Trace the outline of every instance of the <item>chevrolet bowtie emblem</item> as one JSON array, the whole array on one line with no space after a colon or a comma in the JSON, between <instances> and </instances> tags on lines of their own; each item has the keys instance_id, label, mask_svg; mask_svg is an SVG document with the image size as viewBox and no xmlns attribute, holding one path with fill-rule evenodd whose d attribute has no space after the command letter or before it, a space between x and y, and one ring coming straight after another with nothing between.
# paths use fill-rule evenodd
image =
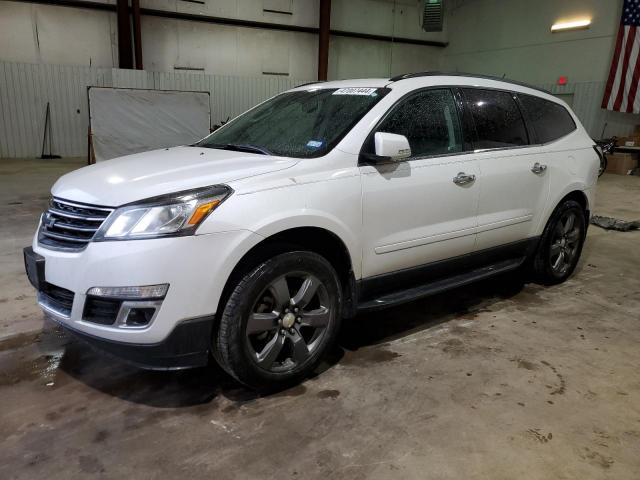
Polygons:
<instances>
[{"instance_id":1,"label":"chevrolet bowtie emblem","mask_svg":"<svg viewBox=\"0 0 640 480\"><path fill-rule=\"evenodd\" d=\"M50 229L54 227L56 220L49 214L47 214L44 220L45 226Z\"/></svg>"}]
</instances>

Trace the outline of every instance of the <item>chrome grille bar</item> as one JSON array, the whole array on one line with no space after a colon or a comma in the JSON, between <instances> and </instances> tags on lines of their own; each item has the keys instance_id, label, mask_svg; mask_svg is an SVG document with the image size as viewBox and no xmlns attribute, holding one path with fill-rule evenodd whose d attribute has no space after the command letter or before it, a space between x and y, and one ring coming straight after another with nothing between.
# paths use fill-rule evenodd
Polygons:
<instances>
[{"instance_id":1,"label":"chrome grille bar","mask_svg":"<svg viewBox=\"0 0 640 480\"><path fill-rule=\"evenodd\" d=\"M94 233L98 230L99 226L93 227L86 227L70 224L71 223L56 222L56 226L58 226L58 227L66 230L70 230L82 232L89 232Z\"/></svg>"},{"instance_id":2,"label":"chrome grille bar","mask_svg":"<svg viewBox=\"0 0 640 480\"><path fill-rule=\"evenodd\" d=\"M52 198L48 210L43 214L41 226L38 237L39 243L46 248L75 251L83 249L91 240L102 224L115 209L101 206L85 205L56 198Z\"/></svg>"},{"instance_id":3,"label":"chrome grille bar","mask_svg":"<svg viewBox=\"0 0 640 480\"><path fill-rule=\"evenodd\" d=\"M49 208L48 212L52 215L73 219L88 221L101 222L105 220L108 216L100 217L88 216L79 214L62 211L55 208Z\"/></svg>"},{"instance_id":4,"label":"chrome grille bar","mask_svg":"<svg viewBox=\"0 0 640 480\"><path fill-rule=\"evenodd\" d=\"M42 231L42 235L46 237L52 238L58 240L71 242L78 243L83 243L83 244L88 242L88 240L84 238L77 238L67 235L60 234L56 233L53 233L49 231Z\"/></svg>"},{"instance_id":5,"label":"chrome grille bar","mask_svg":"<svg viewBox=\"0 0 640 480\"><path fill-rule=\"evenodd\" d=\"M85 205L55 198L54 197L51 201L56 203L65 205L71 207L75 207L86 210L87 209L106 212L107 215L114 210L113 208L90 205Z\"/></svg>"}]
</instances>

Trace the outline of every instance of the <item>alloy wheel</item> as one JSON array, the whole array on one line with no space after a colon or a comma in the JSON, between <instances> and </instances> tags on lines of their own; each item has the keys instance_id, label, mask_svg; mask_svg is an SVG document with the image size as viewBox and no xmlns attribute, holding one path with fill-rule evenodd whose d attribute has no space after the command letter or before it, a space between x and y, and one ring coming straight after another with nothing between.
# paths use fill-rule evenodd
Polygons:
<instances>
[{"instance_id":1,"label":"alloy wheel","mask_svg":"<svg viewBox=\"0 0 640 480\"><path fill-rule=\"evenodd\" d=\"M580 223L577 219L577 213L574 211L566 211L560 218L553 231L550 249L550 261L553 272L557 275L563 275L571 266L575 259L579 249L581 232Z\"/></svg>"},{"instance_id":2,"label":"alloy wheel","mask_svg":"<svg viewBox=\"0 0 640 480\"><path fill-rule=\"evenodd\" d=\"M258 366L270 372L279 373L288 372L302 365L321 345L327 333L332 315L327 288L316 276L303 272L293 272L277 278L269 284L257 299L247 320L245 333L249 350Z\"/></svg>"}]
</instances>

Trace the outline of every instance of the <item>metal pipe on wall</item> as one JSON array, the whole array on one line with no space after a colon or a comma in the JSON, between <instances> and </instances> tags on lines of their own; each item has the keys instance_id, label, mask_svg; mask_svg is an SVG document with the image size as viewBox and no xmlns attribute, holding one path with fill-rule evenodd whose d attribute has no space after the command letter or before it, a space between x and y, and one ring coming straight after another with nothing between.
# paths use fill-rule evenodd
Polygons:
<instances>
[{"instance_id":1,"label":"metal pipe on wall","mask_svg":"<svg viewBox=\"0 0 640 480\"><path fill-rule=\"evenodd\" d=\"M133 68L132 40L131 33L131 25L130 21L128 0L117 0L116 6L117 22L118 46L118 60L119 68L124 68L129 69Z\"/></svg>"},{"instance_id":2,"label":"metal pipe on wall","mask_svg":"<svg viewBox=\"0 0 640 480\"><path fill-rule=\"evenodd\" d=\"M318 60L318 80L326 81L328 74L329 39L330 35L330 24L331 4L331 0L320 0L319 13L319 37Z\"/></svg>"},{"instance_id":3,"label":"metal pipe on wall","mask_svg":"<svg viewBox=\"0 0 640 480\"><path fill-rule=\"evenodd\" d=\"M141 35L141 20L140 5L139 0L131 0L132 11L133 29L134 39L135 61L135 68L138 70L143 70L142 44Z\"/></svg>"}]
</instances>

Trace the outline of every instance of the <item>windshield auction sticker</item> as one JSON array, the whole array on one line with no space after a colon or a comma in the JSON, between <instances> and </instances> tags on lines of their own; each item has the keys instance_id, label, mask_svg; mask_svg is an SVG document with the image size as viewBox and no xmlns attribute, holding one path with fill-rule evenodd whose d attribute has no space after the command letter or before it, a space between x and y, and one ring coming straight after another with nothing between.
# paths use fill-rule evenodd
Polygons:
<instances>
[{"instance_id":1,"label":"windshield auction sticker","mask_svg":"<svg viewBox=\"0 0 640 480\"><path fill-rule=\"evenodd\" d=\"M362 95L366 96L371 95L376 92L376 88L351 87L350 87L348 88L341 88L332 93L335 95Z\"/></svg>"}]
</instances>

